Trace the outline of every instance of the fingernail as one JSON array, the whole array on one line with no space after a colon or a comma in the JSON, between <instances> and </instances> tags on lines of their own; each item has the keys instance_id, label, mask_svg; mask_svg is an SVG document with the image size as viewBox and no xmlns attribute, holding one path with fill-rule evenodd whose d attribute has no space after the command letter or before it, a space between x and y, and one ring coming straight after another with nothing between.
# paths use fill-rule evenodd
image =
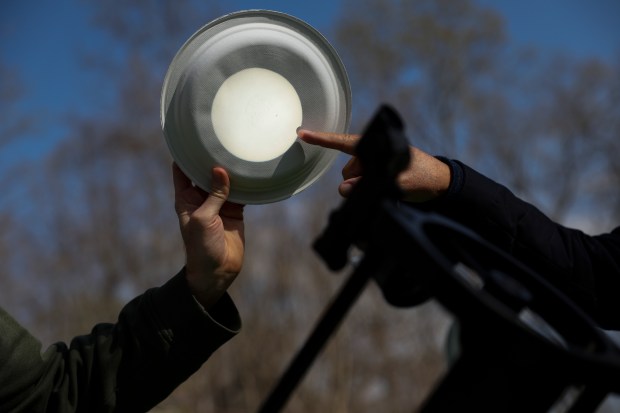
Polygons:
<instances>
[{"instance_id":1,"label":"fingernail","mask_svg":"<svg viewBox=\"0 0 620 413\"><path fill-rule=\"evenodd\" d=\"M212 190L215 191L222 191L223 188L225 184L224 176L223 178L222 174L215 171L213 171L212 176Z\"/></svg>"}]
</instances>

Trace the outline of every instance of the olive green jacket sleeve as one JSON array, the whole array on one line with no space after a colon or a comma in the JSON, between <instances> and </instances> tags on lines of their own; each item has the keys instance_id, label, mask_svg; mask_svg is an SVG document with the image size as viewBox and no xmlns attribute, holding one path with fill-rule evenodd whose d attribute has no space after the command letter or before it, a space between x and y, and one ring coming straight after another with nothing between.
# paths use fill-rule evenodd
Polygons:
<instances>
[{"instance_id":1,"label":"olive green jacket sleeve","mask_svg":"<svg viewBox=\"0 0 620 413\"><path fill-rule=\"evenodd\" d=\"M149 290L134 299L123 308L116 324L97 324L88 335L74 337L69 346L59 342L41 353L41 343L16 322L13 318L0 308L0 413L71 412L145 412L160 402L200 367L216 349L236 334L241 326L239 315L230 297L226 294L207 314L192 296L182 271L163 286Z\"/></svg>"}]
</instances>

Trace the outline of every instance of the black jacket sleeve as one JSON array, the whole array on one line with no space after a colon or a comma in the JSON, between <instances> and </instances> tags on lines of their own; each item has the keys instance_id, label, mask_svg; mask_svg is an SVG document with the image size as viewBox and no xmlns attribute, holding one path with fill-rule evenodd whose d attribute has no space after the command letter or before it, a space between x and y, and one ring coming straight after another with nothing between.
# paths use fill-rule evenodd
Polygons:
<instances>
[{"instance_id":1,"label":"black jacket sleeve","mask_svg":"<svg viewBox=\"0 0 620 413\"><path fill-rule=\"evenodd\" d=\"M0 307L0 412L145 412L167 397L175 388L197 370L217 348L236 334L240 328L239 315L230 297L226 294L207 314L189 292L183 271L161 287L150 289L127 304L120 313L117 324L97 324L90 334L74 338L68 346L63 343L53 344L41 355L41 344Z\"/></svg>"},{"instance_id":2,"label":"black jacket sleeve","mask_svg":"<svg viewBox=\"0 0 620 413\"><path fill-rule=\"evenodd\" d=\"M427 206L434 210L470 228L495 245L508 252L555 285L594 318L603 328L620 329L620 226L609 233L593 236L588 235L579 230L568 228L553 221L537 208L515 196L510 190L460 162L441 159L451 166L453 181L448 194Z\"/></svg>"}]
</instances>

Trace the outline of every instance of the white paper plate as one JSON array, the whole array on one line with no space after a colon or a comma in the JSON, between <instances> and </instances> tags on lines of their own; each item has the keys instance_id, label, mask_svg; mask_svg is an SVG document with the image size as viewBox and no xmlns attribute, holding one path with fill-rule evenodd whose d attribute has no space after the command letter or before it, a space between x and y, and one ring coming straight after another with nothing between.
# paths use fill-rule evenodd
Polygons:
<instances>
[{"instance_id":1,"label":"white paper plate","mask_svg":"<svg viewBox=\"0 0 620 413\"><path fill-rule=\"evenodd\" d=\"M341 133L347 132L351 114L351 90L345 68L335 50L319 32L303 21L283 13L263 10L246 10L226 15L211 22L199 30L183 45L174 58L165 77L161 99L161 115L162 129L173 158L186 175L198 186L209 192L212 168L217 165L226 169L231 179L230 201L245 204L263 204L286 199L311 185L329 168L338 155L336 151L309 145L296 139L296 127L301 126L308 129Z\"/></svg>"}]
</instances>

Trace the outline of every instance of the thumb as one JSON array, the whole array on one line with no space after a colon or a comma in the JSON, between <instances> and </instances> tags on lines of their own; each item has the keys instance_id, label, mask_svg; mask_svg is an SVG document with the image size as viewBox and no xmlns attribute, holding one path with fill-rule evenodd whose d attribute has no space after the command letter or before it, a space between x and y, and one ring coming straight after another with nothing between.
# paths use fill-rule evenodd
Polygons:
<instances>
[{"instance_id":1,"label":"thumb","mask_svg":"<svg viewBox=\"0 0 620 413\"><path fill-rule=\"evenodd\" d=\"M211 190L204 203L200 208L201 212L206 214L209 216L213 216L218 215L221 208L227 200L230 192L230 180L228 175L224 169L219 167L217 167L212 169Z\"/></svg>"}]
</instances>

